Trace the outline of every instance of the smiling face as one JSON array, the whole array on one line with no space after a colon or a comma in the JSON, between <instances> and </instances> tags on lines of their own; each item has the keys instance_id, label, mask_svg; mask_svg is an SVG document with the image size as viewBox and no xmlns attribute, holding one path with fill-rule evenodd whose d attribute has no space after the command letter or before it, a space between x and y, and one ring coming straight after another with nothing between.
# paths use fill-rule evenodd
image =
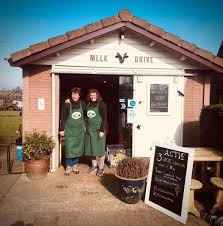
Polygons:
<instances>
[{"instance_id":1,"label":"smiling face","mask_svg":"<svg viewBox=\"0 0 223 226\"><path fill-rule=\"evenodd\" d=\"M97 100L97 94L95 92L91 92L93 93L90 93L90 99L93 103L94 102Z\"/></svg>"},{"instance_id":2,"label":"smiling face","mask_svg":"<svg viewBox=\"0 0 223 226\"><path fill-rule=\"evenodd\" d=\"M78 101L80 97L79 93L75 93L73 91L71 96L73 100L74 101Z\"/></svg>"}]
</instances>

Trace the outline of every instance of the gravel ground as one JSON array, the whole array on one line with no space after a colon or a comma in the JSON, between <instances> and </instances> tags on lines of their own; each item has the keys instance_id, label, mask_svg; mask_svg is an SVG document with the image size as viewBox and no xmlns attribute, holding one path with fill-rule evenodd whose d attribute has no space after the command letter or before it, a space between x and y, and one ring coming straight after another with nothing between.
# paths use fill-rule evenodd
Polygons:
<instances>
[{"instance_id":1,"label":"gravel ground","mask_svg":"<svg viewBox=\"0 0 223 226\"><path fill-rule=\"evenodd\" d=\"M88 166L84 164L79 165L80 174L68 176L64 176L62 167L54 173L49 173L45 179L39 180L31 180L27 178L26 174L20 174L4 175L0 176L0 226L42 226L46 225L61 226L75 225L82 226L88 225L105 226L128 226L151 225L164 226L184 225L177 221L158 211L148 206L142 201L136 204L129 205L124 203L118 199L116 189L116 181L113 171L107 168L105 170L105 175L102 179L95 175L86 173ZM204 226L208 224L201 219L189 214L186 226Z\"/></svg>"}]
</instances>

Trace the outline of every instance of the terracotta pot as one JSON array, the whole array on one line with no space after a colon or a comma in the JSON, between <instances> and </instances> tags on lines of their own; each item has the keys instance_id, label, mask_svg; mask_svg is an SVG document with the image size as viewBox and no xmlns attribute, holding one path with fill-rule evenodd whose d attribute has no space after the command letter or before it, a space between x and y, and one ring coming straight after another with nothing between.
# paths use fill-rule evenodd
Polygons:
<instances>
[{"instance_id":1,"label":"terracotta pot","mask_svg":"<svg viewBox=\"0 0 223 226\"><path fill-rule=\"evenodd\" d=\"M39 160L25 160L25 169L27 176L31 179L41 179L46 177L49 170L50 160L51 159L43 159Z\"/></svg>"},{"instance_id":2,"label":"terracotta pot","mask_svg":"<svg viewBox=\"0 0 223 226\"><path fill-rule=\"evenodd\" d=\"M118 181L118 194L120 199L124 202L130 204L134 204L140 201L144 193L145 189L145 181L147 177L148 176L146 176L142 178L134 179L130 179L121 177L116 174L115 175Z\"/></svg>"}]
</instances>

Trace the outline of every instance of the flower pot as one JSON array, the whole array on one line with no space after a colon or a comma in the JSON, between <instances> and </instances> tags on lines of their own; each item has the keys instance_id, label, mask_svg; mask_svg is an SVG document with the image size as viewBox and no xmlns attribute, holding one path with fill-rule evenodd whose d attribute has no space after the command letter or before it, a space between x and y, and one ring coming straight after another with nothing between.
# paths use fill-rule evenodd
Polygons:
<instances>
[{"instance_id":1,"label":"flower pot","mask_svg":"<svg viewBox=\"0 0 223 226\"><path fill-rule=\"evenodd\" d=\"M39 160L25 160L25 169L27 176L31 179L41 179L46 177L49 170L50 160L51 159L43 159Z\"/></svg>"},{"instance_id":2,"label":"flower pot","mask_svg":"<svg viewBox=\"0 0 223 226\"><path fill-rule=\"evenodd\" d=\"M145 189L145 181L147 177L148 176L142 177L144 178L133 179L129 179L121 177L116 174L115 175L118 181L118 194L120 199L124 202L130 204L134 204L140 201L142 196L143 196Z\"/></svg>"}]
</instances>

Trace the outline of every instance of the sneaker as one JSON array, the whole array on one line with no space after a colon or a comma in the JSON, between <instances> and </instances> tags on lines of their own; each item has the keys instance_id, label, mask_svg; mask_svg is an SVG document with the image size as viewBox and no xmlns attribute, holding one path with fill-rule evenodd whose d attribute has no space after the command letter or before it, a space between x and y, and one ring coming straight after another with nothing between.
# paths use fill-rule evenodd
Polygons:
<instances>
[{"instance_id":1,"label":"sneaker","mask_svg":"<svg viewBox=\"0 0 223 226\"><path fill-rule=\"evenodd\" d=\"M88 170L88 171L86 172L91 173L97 172L97 167L93 166L91 166Z\"/></svg>"},{"instance_id":2,"label":"sneaker","mask_svg":"<svg viewBox=\"0 0 223 226\"><path fill-rule=\"evenodd\" d=\"M67 166L65 171L64 174L66 176L70 176L70 175L72 171L72 167L68 166Z\"/></svg>"},{"instance_id":3,"label":"sneaker","mask_svg":"<svg viewBox=\"0 0 223 226\"><path fill-rule=\"evenodd\" d=\"M104 170L103 169L99 169L98 168L97 173L96 175L101 177L102 176L104 175Z\"/></svg>"},{"instance_id":4,"label":"sneaker","mask_svg":"<svg viewBox=\"0 0 223 226\"><path fill-rule=\"evenodd\" d=\"M78 171L77 165L73 165L72 168L72 172L75 174L79 174L79 169Z\"/></svg>"}]
</instances>

